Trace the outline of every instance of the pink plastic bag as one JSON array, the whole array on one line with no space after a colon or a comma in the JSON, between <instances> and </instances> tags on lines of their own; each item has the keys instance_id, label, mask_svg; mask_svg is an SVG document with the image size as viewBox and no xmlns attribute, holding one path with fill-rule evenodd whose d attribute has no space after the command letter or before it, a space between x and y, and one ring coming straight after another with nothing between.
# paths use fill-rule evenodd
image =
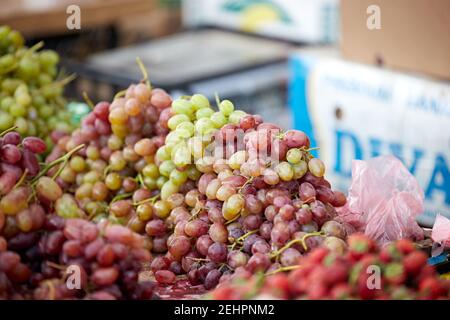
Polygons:
<instances>
[{"instance_id":1,"label":"pink plastic bag","mask_svg":"<svg viewBox=\"0 0 450 320\"><path fill-rule=\"evenodd\" d=\"M450 247L450 220L443 216L438 214L436 217L433 227L431 235L432 240L437 243L447 248Z\"/></svg>"},{"instance_id":2,"label":"pink plastic bag","mask_svg":"<svg viewBox=\"0 0 450 320\"><path fill-rule=\"evenodd\" d=\"M364 233L371 238L382 244L402 238L423 239L423 232L415 220L417 216L423 212L423 206L424 194L415 178L398 159L393 156L380 156L366 161L356 160L352 161L352 181L348 196L346 206L337 211L342 220L351 224L359 231Z\"/></svg>"}]
</instances>

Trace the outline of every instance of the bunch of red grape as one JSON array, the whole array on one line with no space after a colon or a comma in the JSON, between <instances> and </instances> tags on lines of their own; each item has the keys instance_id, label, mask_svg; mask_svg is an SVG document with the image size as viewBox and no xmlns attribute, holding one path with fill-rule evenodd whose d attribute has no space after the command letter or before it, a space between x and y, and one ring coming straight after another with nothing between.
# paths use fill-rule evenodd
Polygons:
<instances>
[{"instance_id":1,"label":"bunch of red grape","mask_svg":"<svg viewBox=\"0 0 450 320\"><path fill-rule=\"evenodd\" d=\"M166 180L161 188L160 205L166 208L163 216L159 215L148 221L145 227L146 233L153 238L153 251L167 254L153 260L152 269L159 283L173 283L178 274L186 273L192 284L204 284L207 289L215 287L224 273L228 274L245 265L253 271L268 271L295 265L302 254L323 243L328 247L343 252L346 246L344 240L348 231L347 226L332 220L335 216L335 207L344 205L346 201L344 194L331 190L330 184L323 178L325 168L320 160L311 156L309 139L303 132L294 130L283 132L278 126L263 122L261 118L235 109L229 100L218 102L219 111L215 112L206 98L199 94L188 98L177 99L172 104L168 126L171 131L166 137L165 144L158 149L155 162L158 166L159 174Z\"/></svg>"},{"instance_id":2,"label":"bunch of red grape","mask_svg":"<svg viewBox=\"0 0 450 320\"><path fill-rule=\"evenodd\" d=\"M2 253L0 257L0 268L7 275L10 280L21 284L21 288L15 287L11 289L12 294L20 294L23 298L46 299L153 299L153 283L147 281L139 282L139 274L150 261L151 256L148 250L144 248L143 237L122 226L103 223L97 224L81 219L65 219L55 215L48 215L40 232L21 233L8 240L8 248L14 251L14 256L9 258L10 253Z\"/></svg>"},{"instance_id":3,"label":"bunch of red grape","mask_svg":"<svg viewBox=\"0 0 450 320\"><path fill-rule=\"evenodd\" d=\"M416 249L410 240L400 240L392 243L381 249L376 246L373 241L361 234L354 234L348 238L348 251L343 256L323 247L314 249L310 254L301 258L295 270L288 273L275 273L264 278L260 275L254 275L247 269L243 269L233 275L231 281L220 284L208 297L215 299L277 298L282 299L430 299L445 299L450 297L450 282L439 278L433 266L427 264L427 255L423 252Z\"/></svg>"},{"instance_id":4,"label":"bunch of red grape","mask_svg":"<svg viewBox=\"0 0 450 320\"><path fill-rule=\"evenodd\" d=\"M57 145L49 156L47 161L51 161L55 158L79 145L85 145L70 161L68 166L62 168L57 181L62 188L69 191L64 197L64 203L56 207L56 212L63 217L80 217L77 210L66 210L67 206L76 204L85 211L89 218L98 221L105 217L120 224L129 224L133 230L142 231L145 224L138 219L139 216L148 220L148 211L138 216L139 202L151 197L157 188L155 181L143 176L142 172L157 169L153 161L153 157L158 147L164 143L164 137L168 130L164 128L164 110L170 106L171 98L166 92L160 89L152 89L145 82L130 86L124 93L124 96L117 96L112 103L101 102L96 105L91 113L82 120L81 128L74 131L71 136L64 136L60 138Z\"/></svg>"},{"instance_id":5,"label":"bunch of red grape","mask_svg":"<svg viewBox=\"0 0 450 320\"><path fill-rule=\"evenodd\" d=\"M22 262L19 254L7 248L7 243L6 238L0 237L0 300L7 299L24 299L21 293L21 288L27 281L31 273L31 272L27 265Z\"/></svg>"}]
</instances>

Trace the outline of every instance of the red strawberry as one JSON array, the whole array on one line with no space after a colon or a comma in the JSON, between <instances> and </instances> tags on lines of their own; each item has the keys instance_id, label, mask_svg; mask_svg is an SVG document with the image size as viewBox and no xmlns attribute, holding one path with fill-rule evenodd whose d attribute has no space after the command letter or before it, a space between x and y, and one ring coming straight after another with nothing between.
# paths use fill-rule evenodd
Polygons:
<instances>
[{"instance_id":1,"label":"red strawberry","mask_svg":"<svg viewBox=\"0 0 450 320\"><path fill-rule=\"evenodd\" d=\"M403 261L403 265L407 273L408 273L415 276L416 275L420 273L423 267L427 262L427 258L426 254L420 251L413 251L406 256Z\"/></svg>"},{"instance_id":2,"label":"red strawberry","mask_svg":"<svg viewBox=\"0 0 450 320\"><path fill-rule=\"evenodd\" d=\"M329 252L329 250L325 248L320 247L312 251L311 252L308 256L308 261L315 263L321 263L324 258L326 257Z\"/></svg>"},{"instance_id":3,"label":"red strawberry","mask_svg":"<svg viewBox=\"0 0 450 320\"><path fill-rule=\"evenodd\" d=\"M348 299L352 297L352 290L350 286L346 283L339 283L331 289L330 294L331 298L334 299L340 299L340 300L344 299Z\"/></svg>"},{"instance_id":4,"label":"red strawberry","mask_svg":"<svg viewBox=\"0 0 450 320\"><path fill-rule=\"evenodd\" d=\"M388 245L384 246L381 250L379 254L380 260L386 263L391 262L395 260L399 260L401 257L401 253L394 243L389 243Z\"/></svg>"},{"instance_id":5,"label":"red strawberry","mask_svg":"<svg viewBox=\"0 0 450 320\"><path fill-rule=\"evenodd\" d=\"M279 273L272 276L268 277L267 278L264 285L263 292L269 293L277 297L284 299L288 299L289 297L289 288L290 284L286 275L284 274Z\"/></svg>"},{"instance_id":6,"label":"red strawberry","mask_svg":"<svg viewBox=\"0 0 450 320\"><path fill-rule=\"evenodd\" d=\"M406 274L403 265L399 263L393 262L394 263L389 263L386 267L384 271L384 277L388 283L395 285L399 285L405 282L406 278Z\"/></svg>"},{"instance_id":7,"label":"red strawberry","mask_svg":"<svg viewBox=\"0 0 450 320\"><path fill-rule=\"evenodd\" d=\"M335 262L332 266L328 267L325 276L325 281L327 285L334 285L339 283L344 282L348 279L348 275L349 269L344 263L340 262Z\"/></svg>"},{"instance_id":8,"label":"red strawberry","mask_svg":"<svg viewBox=\"0 0 450 320\"><path fill-rule=\"evenodd\" d=\"M308 289L308 298L314 300L323 299L327 297L328 292L326 286L322 284L318 283L313 283Z\"/></svg>"},{"instance_id":9,"label":"red strawberry","mask_svg":"<svg viewBox=\"0 0 450 320\"><path fill-rule=\"evenodd\" d=\"M349 246L349 251L351 258L355 259L357 260L361 258L364 254L372 252L376 249L376 247L375 243L371 239L366 236L365 235L356 233L357 234L353 234L347 239Z\"/></svg>"},{"instance_id":10,"label":"red strawberry","mask_svg":"<svg viewBox=\"0 0 450 320\"><path fill-rule=\"evenodd\" d=\"M396 249L397 248L402 254L406 255L416 250L415 249L413 242L407 239L401 239L395 242Z\"/></svg>"},{"instance_id":11,"label":"red strawberry","mask_svg":"<svg viewBox=\"0 0 450 320\"><path fill-rule=\"evenodd\" d=\"M390 299L397 300L409 300L414 299L414 292L406 287L407 286L401 286L393 289L390 295Z\"/></svg>"},{"instance_id":12,"label":"red strawberry","mask_svg":"<svg viewBox=\"0 0 450 320\"><path fill-rule=\"evenodd\" d=\"M375 298L380 290L380 289L370 287L368 284L368 279L370 275L365 273L362 273L359 278L357 284L357 291L360 298L366 300Z\"/></svg>"},{"instance_id":13,"label":"red strawberry","mask_svg":"<svg viewBox=\"0 0 450 320\"><path fill-rule=\"evenodd\" d=\"M438 279L431 277L429 277L422 280L419 285L419 290L422 295L427 299L435 299L440 297L445 293L445 289L444 288L441 284Z\"/></svg>"}]
</instances>

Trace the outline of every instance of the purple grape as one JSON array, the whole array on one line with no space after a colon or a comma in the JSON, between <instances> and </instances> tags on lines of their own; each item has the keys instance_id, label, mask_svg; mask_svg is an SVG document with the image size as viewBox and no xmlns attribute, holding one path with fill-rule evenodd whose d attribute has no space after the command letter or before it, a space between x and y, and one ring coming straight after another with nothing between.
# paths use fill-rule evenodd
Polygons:
<instances>
[{"instance_id":1,"label":"purple grape","mask_svg":"<svg viewBox=\"0 0 450 320\"><path fill-rule=\"evenodd\" d=\"M45 142L41 139L36 137L27 137L23 139L22 143L24 147L25 148L33 152L33 153L40 154L46 151L46 146Z\"/></svg>"}]
</instances>

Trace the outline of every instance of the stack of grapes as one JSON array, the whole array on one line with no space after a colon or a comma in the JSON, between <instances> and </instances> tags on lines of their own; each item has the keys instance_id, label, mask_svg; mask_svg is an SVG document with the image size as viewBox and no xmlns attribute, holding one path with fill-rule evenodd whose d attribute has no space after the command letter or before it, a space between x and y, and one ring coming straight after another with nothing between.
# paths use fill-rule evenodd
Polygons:
<instances>
[{"instance_id":1,"label":"stack of grapes","mask_svg":"<svg viewBox=\"0 0 450 320\"><path fill-rule=\"evenodd\" d=\"M303 253L323 243L334 250L344 251L347 226L331 220L335 217L335 207L343 206L346 200L344 194L331 190L330 184L324 178L324 164L311 156L309 138L302 132L294 130L283 133L278 126L263 122L260 116L249 115L235 108L229 100L218 102L219 111L214 111L204 96L196 95L178 99L172 103L171 116L167 123L170 130L163 145L156 151L156 162L160 174L165 181L161 188L161 201L167 208L165 217L155 217L146 224L145 231L153 240L153 251L167 254L154 259L152 269L158 282L169 283L175 281L177 274L186 273L192 284L204 284L207 289L213 288L224 273L228 274L241 267L245 267L253 272L258 270L267 271L292 267Z\"/></svg>"},{"instance_id":2,"label":"stack of grapes","mask_svg":"<svg viewBox=\"0 0 450 320\"><path fill-rule=\"evenodd\" d=\"M14 252L6 252L6 242L2 237L2 248L0 255L0 291L5 298L46 299L148 299L153 297L153 282L138 282L139 274L150 260L150 254L143 246L143 238L125 227L115 225L101 224L97 225L86 220L72 219L64 219L56 215L47 215L39 233L21 233L16 235L8 240L8 248Z\"/></svg>"},{"instance_id":3,"label":"stack of grapes","mask_svg":"<svg viewBox=\"0 0 450 320\"><path fill-rule=\"evenodd\" d=\"M146 82L131 86L124 92L124 96L117 96L112 103L100 102L95 106L93 111L82 120L81 128L74 131L70 136L53 137L58 140L57 145L48 157L47 163L79 145L85 146L70 160L69 166L62 168L57 182L67 193L63 196L66 204L57 205L56 210L58 214L66 218L82 217L76 207L82 208L89 218L98 221L105 217L117 223L127 224L135 231L143 232L146 222L152 217L153 213L158 214L158 202L150 207L151 198L161 185L156 178L160 175L154 160L154 153L164 142L164 138L167 132L167 120L171 99L167 93L160 89L151 89ZM74 210L66 210L69 203Z\"/></svg>"},{"instance_id":4,"label":"stack of grapes","mask_svg":"<svg viewBox=\"0 0 450 320\"><path fill-rule=\"evenodd\" d=\"M8 250L6 239L0 236L0 300L7 299L23 299L22 288L23 283L27 281L31 273L29 268L23 263L22 264L20 255L13 251Z\"/></svg>"},{"instance_id":5,"label":"stack of grapes","mask_svg":"<svg viewBox=\"0 0 450 320\"><path fill-rule=\"evenodd\" d=\"M59 163L66 161L70 158L71 153L65 155L41 169L38 160L38 155L46 151L46 145L44 141L36 137L28 137L21 139L20 135L14 131L8 131L0 139L0 234L8 238L12 237L21 232L29 232L38 230L42 227L45 217L46 212L50 212L54 202L58 200L62 194L62 190L53 179L44 175L51 167Z\"/></svg>"},{"instance_id":6,"label":"stack of grapes","mask_svg":"<svg viewBox=\"0 0 450 320\"><path fill-rule=\"evenodd\" d=\"M373 241L361 234L354 234L348 238L348 252L342 255L325 248L316 248L308 255L300 259L299 264L295 270L288 273L276 273L263 279L261 275L253 275L247 270L243 269L233 275L231 281L219 285L208 297L215 299L249 299L253 298L280 299L446 299L450 298L450 281L441 280L433 267L427 264L427 257L425 253L416 249L410 240L401 240L392 243L381 249L377 248Z\"/></svg>"},{"instance_id":7,"label":"stack of grapes","mask_svg":"<svg viewBox=\"0 0 450 320\"><path fill-rule=\"evenodd\" d=\"M60 57L54 51L48 50L37 51L42 46L42 42L30 48L24 47L24 40L19 32L12 30L7 26L0 26L0 131L3 131L15 125L19 134L43 137L50 144L49 135L53 130L69 132L73 129L70 120L70 114L65 108L66 102L62 95L64 84L70 81L70 77L63 79L57 79L57 65Z\"/></svg>"}]
</instances>

